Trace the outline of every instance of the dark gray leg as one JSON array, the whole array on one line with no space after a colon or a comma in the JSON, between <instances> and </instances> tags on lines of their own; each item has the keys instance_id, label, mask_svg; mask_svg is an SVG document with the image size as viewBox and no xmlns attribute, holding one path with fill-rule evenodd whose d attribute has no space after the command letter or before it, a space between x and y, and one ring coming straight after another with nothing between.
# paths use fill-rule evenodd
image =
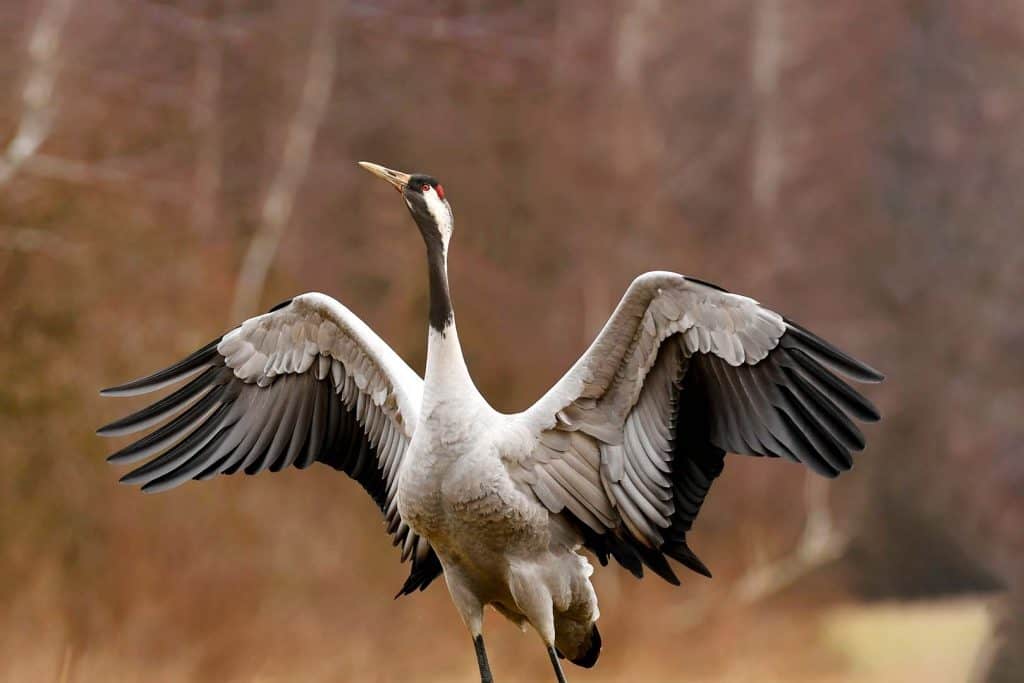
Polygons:
<instances>
[{"instance_id":1,"label":"dark gray leg","mask_svg":"<svg viewBox=\"0 0 1024 683\"><path fill-rule=\"evenodd\" d=\"M482 635L477 635L474 639L474 643L481 679L481 683L493 683L494 680L490 669Z\"/></svg>"},{"instance_id":2,"label":"dark gray leg","mask_svg":"<svg viewBox=\"0 0 1024 683\"><path fill-rule=\"evenodd\" d=\"M552 665L555 671L558 683L567 683L565 676L562 669L558 655L554 647L549 645L547 649Z\"/></svg>"}]
</instances>

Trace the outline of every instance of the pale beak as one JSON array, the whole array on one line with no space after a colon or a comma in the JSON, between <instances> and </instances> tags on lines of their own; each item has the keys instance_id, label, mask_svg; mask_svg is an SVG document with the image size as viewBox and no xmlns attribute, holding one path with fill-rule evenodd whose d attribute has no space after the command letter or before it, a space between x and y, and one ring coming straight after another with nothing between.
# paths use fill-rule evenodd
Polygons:
<instances>
[{"instance_id":1,"label":"pale beak","mask_svg":"<svg viewBox=\"0 0 1024 683\"><path fill-rule=\"evenodd\" d=\"M370 173L387 181L395 187L400 192L404 191L410 179L410 174L405 173L389 169L380 165L363 161L359 161L359 166Z\"/></svg>"}]
</instances>

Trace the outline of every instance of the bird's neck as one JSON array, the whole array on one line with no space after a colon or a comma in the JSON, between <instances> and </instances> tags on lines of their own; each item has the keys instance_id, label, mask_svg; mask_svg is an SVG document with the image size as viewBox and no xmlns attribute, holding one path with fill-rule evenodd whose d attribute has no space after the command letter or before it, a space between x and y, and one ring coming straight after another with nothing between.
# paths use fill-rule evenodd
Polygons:
<instances>
[{"instance_id":1,"label":"bird's neck","mask_svg":"<svg viewBox=\"0 0 1024 683\"><path fill-rule=\"evenodd\" d=\"M427 241L427 248L429 279L429 320L431 329L443 335L448 327L454 327L454 316L448 281L447 268L447 255L445 245L438 239Z\"/></svg>"},{"instance_id":2,"label":"bird's neck","mask_svg":"<svg viewBox=\"0 0 1024 683\"><path fill-rule=\"evenodd\" d=\"M428 344L426 366L424 377L424 392L437 400L465 394L469 390L476 391L466 365L454 321L443 331L439 331L431 327L428 333Z\"/></svg>"},{"instance_id":3,"label":"bird's neck","mask_svg":"<svg viewBox=\"0 0 1024 683\"><path fill-rule=\"evenodd\" d=\"M446 250L441 243L433 244L428 242L429 290L430 308L427 359L424 378L425 392L437 400L456 396L479 395L470 377L459 341L449 289L446 260Z\"/></svg>"}]
</instances>

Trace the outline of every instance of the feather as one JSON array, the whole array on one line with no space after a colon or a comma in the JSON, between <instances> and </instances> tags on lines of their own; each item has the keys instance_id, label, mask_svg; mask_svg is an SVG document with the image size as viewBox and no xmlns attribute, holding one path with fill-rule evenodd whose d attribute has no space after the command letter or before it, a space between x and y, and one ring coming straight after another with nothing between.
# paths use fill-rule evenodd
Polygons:
<instances>
[{"instance_id":1,"label":"feather","mask_svg":"<svg viewBox=\"0 0 1024 683\"><path fill-rule=\"evenodd\" d=\"M226 405L220 405L210 418L194 430L178 444L158 457L123 476L119 482L126 484L146 483L170 471L185 461L197 452L213 439L220 425L219 421L224 412L230 407Z\"/></svg>"},{"instance_id":2,"label":"feather","mask_svg":"<svg viewBox=\"0 0 1024 683\"><path fill-rule=\"evenodd\" d=\"M788 357L796 362L791 366L798 370L803 377L820 391L829 397L844 410L860 420L867 422L874 422L880 419L879 411L869 401L832 374L812 357L801 349L797 348L789 351Z\"/></svg>"},{"instance_id":3,"label":"feather","mask_svg":"<svg viewBox=\"0 0 1024 683\"><path fill-rule=\"evenodd\" d=\"M884 376L876 370L846 354L827 342L792 321L787 320L788 330L779 343L786 348L799 348L820 362L853 379L867 383L877 383L883 380Z\"/></svg>"},{"instance_id":4,"label":"feather","mask_svg":"<svg viewBox=\"0 0 1024 683\"><path fill-rule=\"evenodd\" d=\"M222 385L209 391L180 415L160 428L109 456L106 461L113 463L131 463L161 451L185 436L187 432L203 422L218 406L226 391L226 387Z\"/></svg>"},{"instance_id":5,"label":"feather","mask_svg":"<svg viewBox=\"0 0 1024 683\"><path fill-rule=\"evenodd\" d=\"M108 396L130 396L152 392L177 382L217 362L218 357L217 346L222 339L218 337L181 361L152 374L121 385L100 390L101 395Z\"/></svg>"},{"instance_id":6,"label":"feather","mask_svg":"<svg viewBox=\"0 0 1024 683\"><path fill-rule=\"evenodd\" d=\"M182 410L190 401L206 389L226 382L232 373L225 368L211 367L187 384L161 400L124 418L111 423L97 430L98 435L107 437L120 436L143 430L158 423Z\"/></svg>"},{"instance_id":7,"label":"feather","mask_svg":"<svg viewBox=\"0 0 1024 683\"><path fill-rule=\"evenodd\" d=\"M652 524L651 520L639 509L638 504L642 502L642 498L628 479L624 477L621 481L612 485L613 494L618 507L622 514L622 521L633 534L646 545L650 547L658 547L663 541L663 535ZM654 515L660 517L653 508L649 511Z\"/></svg>"}]
</instances>

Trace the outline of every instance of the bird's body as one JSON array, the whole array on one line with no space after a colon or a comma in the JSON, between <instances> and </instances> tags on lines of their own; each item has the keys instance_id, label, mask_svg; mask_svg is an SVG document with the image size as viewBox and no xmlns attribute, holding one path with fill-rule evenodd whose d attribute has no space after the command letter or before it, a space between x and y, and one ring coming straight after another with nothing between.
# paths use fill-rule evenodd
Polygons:
<instances>
[{"instance_id":1,"label":"bird's body","mask_svg":"<svg viewBox=\"0 0 1024 683\"><path fill-rule=\"evenodd\" d=\"M423 589L443 573L454 603L474 639L482 681L492 680L482 638L483 607L490 605L517 624L533 626L544 642L559 680L564 681L559 656L592 667L601 651L597 599L590 580L593 569L581 550L589 550L603 566L613 559L639 577L645 568L678 585L668 557L707 577L711 574L690 548L686 537L728 452L788 458L830 477L852 467L852 452L864 448L863 436L851 419L878 420L877 411L835 373L868 382L881 381L878 373L753 300L675 273L651 272L637 277L590 348L553 388L525 412L508 415L493 410L474 385L460 347L447 280L447 253L453 218L442 187L434 179L363 164L401 191L427 245L430 297L427 364L422 379L358 317L328 295L303 294L249 320L172 367L105 392L114 395L145 393L191 378L187 384L160 401L99 431L111 437L165 424L108 458L115 463L151 459L121 479L150 491L166 490L189 480L323 463L346 473L361 484L380 506L394 540L413 567L400 595Z\"/></svg>"},{"instance_id":2,"label":"bird's body","mask_svg":"<svg viewBox=\"0 0 1024 683\"><path fill-rule=\"evenodd\" d=\"M454 325L444 334L431 331L421 413L398 483L398 510L410 527L429 541L441 562L454 601L467 622L481 619L481 607L490 605L515 622L547 630L560 651L571 659L585 658L593 623L598 617L596 596L589 582L592 569L587 559L577 553L580 537L557 516L552 516L532 491L513 480L508 468L519 466L519 454L533 450L539 441L539 429L532 428L522 415L504 415L495 411L477 391L463 362Z\"/></svg>"}]
</instances>

